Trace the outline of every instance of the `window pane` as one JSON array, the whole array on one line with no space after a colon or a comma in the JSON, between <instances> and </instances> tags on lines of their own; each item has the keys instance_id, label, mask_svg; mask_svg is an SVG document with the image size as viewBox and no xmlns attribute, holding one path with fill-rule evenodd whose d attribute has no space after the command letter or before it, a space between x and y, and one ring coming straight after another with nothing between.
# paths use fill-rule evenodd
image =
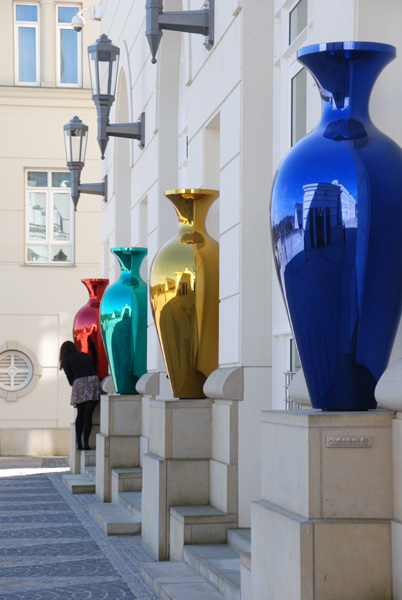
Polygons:
<instances>
[{"instance_id":1,"label":"window pane","mask_svg":"<svg viewBox=\"0 0 402 600\"><path fill-rule=\"evenodd\" d=\"M78 84L78 58L77 37L77 33L72 29L61 29L60 34L60 82L66 84Z\"/></svg>"},{"instance_id":2,"label":"window pane","mask_svg":"<svg viewBox=\"0 0 402 600\"><path fill-rule=\"evenodd\" d=\"M16 20L19 21L37 22L37 6L27 5L16 5Z\"/></svg>"},{"instance_id":3,"label":"window pane","mask_svg":"<svg viewBox=\"0 0 402 600\"><path fill-rule=\"evenodd\" d=\"M29 192L29 240L46 240L46 194L42 192Z\"/></svg>"},{"instance_id":4,"label":"window pane","mask_svg":"<svg viewBox=\"0 0 402 600\"><path fill-rule=\"evenodd\" d=\"M290 13L289 18L289 44L291 44L296 38L307 26L307 0L301 0L294 8Z\"/></svg>"},{"instance_id":5,"label":"window pane","mask_svg":"<svg viewBox=\"0 0 402 600\"><path fill-rule=\"evenodd\" d=\"M71 186L71 177L69 172L52 172L52 187L60 188L70 188Z\"/></svg>"},{"instance_id":6,"label":"window pane","mask_svg":"<svg viewBox=\"0 0 402 600\"><path fill-rule=\"evenodd\" d=\"M303 137L306 135L307 117L306 119L307 103L306 97L307 93L307 72L304 67L296 76L292 78L291 85L291 142L292 146Z\"/></svg>"},{"instance_id":7,"label":"window pane","mask_svg":"<svg viewBox=\"0 0 402 600\"><path fill-rule=\"evenodd\" d=\"M18 47L19 69L19 82L36 82L36 32L35 28L23 27L18 27Z\"/></svg>"},{"instance_id":8,"label":"window pane","mask_svg":"<svg viewBox=\"0 0 402 600\"><path fill-rule=\"evenodd\" d=\"M70 24L72 19L78 12L79 11L78 7L58 7L58 23L66 23Z\"/></svg>"},{"instance_id":9,"label":"window pane","mask_svg":"<svg viewBox=\"0 0 402 600\"><path fill-rule=\"evenodd\" d=\"M52 249L52 262L72 262L72 247L70 246L53 246Z\"/></svg>"},{"instance_id":10,"label":"window pane","mask_svg":"<svg viewBox=\"0 0 402 600\"><path fill-rule=\"evenodd\" d=\"M48 262L48 248L45 246L27 246L27 261L32 262Z\"/></svg>"},{"instance_id":11,"label":"window pane","mask_svg":"<svg viewBox=\"0 0 402 600\"><path fill-rule=\"evenodd\" d=\"M53 197L54 208L53 211L53 234L54 240L59 240L70 241L70 194L55 193Z\"/></svg>"},{"instance_id":12,"label":"window pane","mask_svg":"<svg viewBox=\"0 0 402 600\"><path fill-rule=\"evenodd\" d=\"M47 173L45 172L28 172L27 179L28 184L27 182L28 187L47 187L48 183Z\"/></svg>"}]
</instances>

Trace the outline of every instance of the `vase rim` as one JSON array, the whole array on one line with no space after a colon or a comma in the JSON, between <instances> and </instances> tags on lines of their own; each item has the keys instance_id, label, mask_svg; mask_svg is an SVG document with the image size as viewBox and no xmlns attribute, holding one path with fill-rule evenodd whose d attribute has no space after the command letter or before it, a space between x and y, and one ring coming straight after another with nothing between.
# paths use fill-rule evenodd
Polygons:
<instances>
[{"instance_id":1,"label":"vase rim","mask_svg":"<svg viewBox=\"0 0 402 600\"><path fill-rule=\"evenodd\" d=\"M81 279L81 282L101 283L105 282L109 282L109 279L105 278L85 278Z\"/></svg>"},{"instance_id":2,"label":"vase rim","mask_svg":"<svg viewBox=\"0 0 402 600\"><path fill-rule=\"evenodd\" d=\"M130 254L141 253L147 253L147 248L141 247L113 247L115 248L111 248L111 252L121 252L127 254L132 253Z\"/></svg>"},{"instance_id":3,"label":"vase rim","mask_svg":"<svg viewBox=\"0 0 402 600\"><path fill-rule=\"evenodd\" d=\"M211 195L219 195L219 191L214 189L196 188L180 188L182 189L177 189L165 190L165 196L172 195L190 195L194 194Z\"/></svg>"},{"instance_id":4,"label":"vase rim","mask_svg":"<svg viewBox=\"0 0 402 600\"><path fill-rule=\"evenodd\" d=\"M396 57L396 47L388 44L376 42L354 41L348 41L346 42L334 42L314 44L300 48L297 53L298 58L309 54L332 51L349 51L347 50L366 51L383 52Z\"/></svg>"}]
</instances>

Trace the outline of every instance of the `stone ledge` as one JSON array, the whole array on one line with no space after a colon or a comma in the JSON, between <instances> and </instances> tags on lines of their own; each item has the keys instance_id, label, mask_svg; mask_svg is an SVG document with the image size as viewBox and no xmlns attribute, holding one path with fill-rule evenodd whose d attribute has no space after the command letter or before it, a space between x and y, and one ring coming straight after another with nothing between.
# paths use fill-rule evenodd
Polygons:
<instances>
[{"instance_id":1,"label":"stone ledge","mask_svg":"<svg viewBox=\"0 0 402 600\"><path fill-rule=\"evenodd\" d=\"M197 505L193 506L170 506L170 516L182 523L189 524L222 523L237 521L237 515L225 513L225 512L210 505Z\"/></svg>"},{"instance_id":2,"label":"stone ledge","mask_svg":"<svg viewBox=\"0 0 402 600\"><path fill-rule=\"evenodd\" d=\"M243 400L244 394L244 371L242 367L234 367L230 368L219 368L212 373L207 379L204 385L203 391L208 398L228 400Z\"/></svg>"},{"instance_id":3,"label":"stone ledge","mask_svg":"<svg viewBox=\"0 0 402 600\"><path fill-rule=\"evenodd\" d=\"M138 393L143 395L150 396L155 396L159 394L159 372L152 372L150 373L146 373L140 377L136 385L136 389Z\"/></svg>"}]
</instances>

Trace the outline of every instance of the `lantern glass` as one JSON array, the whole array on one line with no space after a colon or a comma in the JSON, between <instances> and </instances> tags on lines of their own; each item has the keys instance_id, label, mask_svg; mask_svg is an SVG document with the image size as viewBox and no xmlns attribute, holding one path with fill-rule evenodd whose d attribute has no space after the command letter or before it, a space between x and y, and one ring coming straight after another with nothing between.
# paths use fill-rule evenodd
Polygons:
<instances>
[{"instance_id":1,"label":"lantern glass","mask_svg":"<svg viewBox=\"0 0 402 600\"><path fill-rule=\"evenodd\" d=\"M93 96L99 97L106 96L112 96L114 99L116 88L119 57L119 48L113 45L104 33L97 41L97 42L88 48L89 63L92 91Z\"/></svg>"},{"instance_id":2,"label":"lantern glass","mask_svg":"<svg viewBox=\"0 0 402 600\"><path fill-rule=\"evenodd\" d=\"M84 164L86 151L88 127L81 122L78 117L74 117L64 128L64 134L66 155L67 163L74 162Z\"/></svg>"}]
</instances>

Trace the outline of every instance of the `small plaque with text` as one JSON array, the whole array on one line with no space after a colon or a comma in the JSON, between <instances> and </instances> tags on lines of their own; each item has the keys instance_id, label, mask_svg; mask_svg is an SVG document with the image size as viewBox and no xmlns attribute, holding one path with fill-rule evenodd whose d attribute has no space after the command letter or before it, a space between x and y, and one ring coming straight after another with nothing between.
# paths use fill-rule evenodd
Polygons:
<instances>
[{"instance_id":1,"label":"small plaque with text","mask_svg":"<svg viewBox=\"0 0 402 600\"><path fill-rule=\"evenodd\" d=\"M370 436L359 436L337 435L326 435L326 447L331 448L370 448L372 439Z\"/></svg>"}]
</instances>

